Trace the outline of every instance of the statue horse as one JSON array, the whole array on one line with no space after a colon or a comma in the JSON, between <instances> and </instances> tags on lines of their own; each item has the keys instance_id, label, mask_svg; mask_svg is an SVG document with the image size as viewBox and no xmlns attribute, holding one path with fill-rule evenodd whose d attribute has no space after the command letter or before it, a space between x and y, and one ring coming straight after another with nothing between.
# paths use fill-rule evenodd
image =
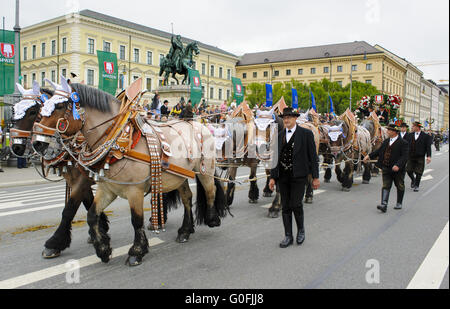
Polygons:
<instances>
[{"instance_id":1,"label":"statue horse","mask_svg":"<svg viewBox=\"0 0 450 309\"><path fill-rule=\"evenodd\" d=\"M200 51L197 42L193 42L188 44L184 50L183 58L176 60L181 62L180 63L181 70L177 70L177 66L173 59L169 59L167 56L161 59L160 69L159 76L162 76L164 73L164 84L168 85L168 80L171 74L176 81L178 85L180 81L176 78L176 74L183 75L185 76L181 84L185 84L189 77L189 69L192 69L193 63L193 56L199 55Z\"/></svg>"},{"instance_id":2,"label":"statue horse","mask_svg":"<svg viewBox=\"0 0 450 309\"><path fill-rule=\"evenodd\" d=\"M214 178L215 164L215 155L213 145L214 141L211 134L207 128L196 122L178 121L170 121L157 127L158 123L146 122L143 127L135 126L139 119L135 118L129 123L129 115L137 115L131 104L136 100L142 83L141 79L132 84L126 92L126 105L121 105L119 100L103 91L80 84L70 84L62 77L62 85L56 85L63 89L55 92L55 96L45 103L41 111L42 120L39 125L43 128L61 129L62 122L65 135L72 136L80 130L86 138L86 145L76 162L87 168L100 164L104 167L98 174L104 174L98 183L98 189L88 215L89 232L93 240L97 256L106 264L111 257L110 237L105 229L99 224L100 215L118 196L127 199L130 207L135 235L134 243L128 253L127 265L132 266L140 265L149 248L144 226L144 195L152 190L152 196L155 200L158 194L171 192L177 189L184 203L192 207L192 193L184 173L194 176L197 182L197 224L206 224L211 228L221 226L221 218L226 217L225 195L219 182ZM113 136L122 136L131 130L134 132L132 149L126 153L121 138L110 139L110 133L114 132ZM185 217L179 233L190 235L193 225L192 211L187 211L185 206ZM167 158L161 171L161 163L155 164L155 155L165 153L171 144L176 151ZM164 133L164 141L153 141L149 133L154 131ZM32 144L42 151L48 147L48 143L37 141ZM105 155L108 160L116 157L116 161L101 161ZM138 138L134 141L134 136L146 135L147 139ZM109 122L113 122L112 126L104 126Z\"/></svg>"},{"instance_id":3,"label":"statue horse","mask_svg":"<svg viewBox=\"0 0 450 309\"><path fill-rule=\"evenodd\" d=\"M342 184L342 190L346 192L350 191L353 184L353 178L354 166L360 164L364 156L370 153L372 149L371 145L370 134L364 127L357 125L353 115L348 109L339 119L332 122L333 126L329 128L328 139L329 147L334 158L336 166L335 169L338 181ZM363 162L364 168L363 183L369 183L370 179L370 166ZM345 165L344 171L342 171L340 165L343 161Z\"/></svg>"},{"instance_id":4,"label":"statue horse","mask_svg":"<svg viewBox=\"0 0 450 309\"><path fill-rule=\"evenodd\" d=\"M66 200L62 215L61 221L57 229L51 238L46 241L42 255L43 258L48 259L59 257L64 250L70 247L71 241L71 228L72 222L81 203L83 203L88 212L91 206L94 198L91 186L95 183L86 177L76 168L67 165L67 158L63 155L56 156L64 159L60 162L52 165L52 161L61 161L56 158L42 161L43 166L42 170L52 168L58 169L58 174L62 175L66 181ZM21 101L14 106L14 126L11 130L12 140L11 151L18 157L28 158L33 155L33 151L31 143L33 124L37 120L41 106L48 97L53 97L53 92L43 88L41 90L38 83L34 81L32 90L24 90L21 85L16 84L23 97ZM108 220L106 215L102 212L100 215L100 225L108 232ZM90 237L87 243L92 243ZM42 94L48 95L46 98Z\"/></svg>"}]
</instances>

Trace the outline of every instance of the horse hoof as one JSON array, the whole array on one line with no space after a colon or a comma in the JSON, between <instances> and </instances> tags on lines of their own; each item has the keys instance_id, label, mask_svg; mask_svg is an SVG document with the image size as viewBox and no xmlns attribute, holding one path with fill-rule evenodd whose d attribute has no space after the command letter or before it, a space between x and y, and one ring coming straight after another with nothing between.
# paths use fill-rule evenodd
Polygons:
<instances>
[{"instance_id":1,"label":"horse hoof","mask_svg":"<svg viewBox=\"0 0 450 309\"><path fill-rule=\"evenodd\" d=\"M51 249L45 248L42 253L42 257L45 259L53 259L59 257L61 255L61 251L56 249Z\"/></svg>"},{"instance_id":2,"label":"horse hoof","mask_svg":"<svg viewBox=\"0 0 450 309\"><path fill-rule=\"evenodd\" d=\"M345 192L349 192L352 190L348 188L342 188L342 191Z\"/></svg>"},{"instance_id":3,"label":"horse hoof","mask_svg":"<svg viewBox=\"0 0 450 309\"><path fill-rule=\"evenodd\" d=\"M94 244L94 239L93 241L92 237L88 237L87 242L87 244Z\"/></svg>"},{"instance_id":4,"label":"horse hoof","mask_svg":"<svg viewBox=\"0 0 450 309\"><path fill-rule=\"evenodd\" d=\"M273 218L274 219L279 218L279 213L274 211L273 212L269 212L269 218Z\"/></svg>"},{"instance_id":5,"label":"horse hoof","mask_svg":"<svg viewBox=\"0 0 450 309\"><path fill-rule=\"evenodd\" d=\"M250 199L249 202L251 204L258 204L258 200L254 200Z\"/></svg>"},{"instance_id":6,"label":"horse hoof","mask_svg":"<svg viewBox=\"0 0 450 309\"><path fill-rule=\"evenodd\" d=\"M306 198L305 200L305 204L313 204L313 198Z\"/></svg>"},{"instance_id":7,"label":"horse hoof","mask_svg":"<svg viewBox=\"0 0 450 309\"><path fill-rule=\"evenodd\" d=\"M272 197L273 193L271 192L264 192L263 197L268 198Z\"/></svg>"},{"instance_id":8,"label":"horse hoof","mask_svg":"<svg viewBox=\"0 0 450 309\"><path fill-rule=\"evenodd\" d=\"M182 244L187 243L189 240L189 236L183 235L178 235L177 239L176 240L177 243Z\"/></svg>"},{"instance_id":9,"label":"horse hoof","mask_svg":"<svg viewBox=\"0 0 450 309\"><path fill-rule=\"evenodd\" d=\"M331 183L331 180L327 179L326 180L325 178L324 183Z\"/></svg>"},{"instance_id":10,"label":"horse hoof","mask_svg":"<svg viewBox=\"0 0 450 309\"><path fill-rule=\"evenodd\" d=\"M370 184L370 181L366 180L362 180L364 181L361 183L366 184Z\"/></svg>"},{"instance_id":11,"label":"horse hoof","mask_svg":"<svg viewBox=\"0 0 450 309\"><path fill-rule=\"evenodd\" d=\"M138 266L142 264L142 257L139 257L129 256L126 262L126 266L127 265L131 267L135 267Z\"/></svg>"}]
</instances>

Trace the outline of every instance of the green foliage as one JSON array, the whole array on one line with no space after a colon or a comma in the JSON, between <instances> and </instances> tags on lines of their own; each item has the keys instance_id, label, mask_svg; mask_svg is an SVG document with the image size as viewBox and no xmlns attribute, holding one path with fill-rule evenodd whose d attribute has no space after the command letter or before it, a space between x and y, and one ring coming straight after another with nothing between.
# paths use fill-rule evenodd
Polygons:
<instances>
[{"instance_id":1,"label":"green foliage","mask_svg":"<svg viewBox=\"0 0 450 309\"><path fill-rule=\"evenodd\" d=\"M350 84L344 87L340 86L337 82L330 82L327 78L321 81L312 83L309 85L293 80L283 83L277 83L273 85L274 104L284 97L286 104L291 107L292 101L292 88L298 89L299 107L302 111L310 109L312 105L310 91L314 93L318 113L328 113L330 105L328 96L330 95L333 101L335 114L343 114L349 106L350 92ZM352 87L352 110L357 109L357 102L364 96L373 96L381 93L372 85L354 81ZM265 84L252 83L248 85L246 93L246 99L252 107L256 104L265 103L266 93Z\"/></svg>"}]
</instances>

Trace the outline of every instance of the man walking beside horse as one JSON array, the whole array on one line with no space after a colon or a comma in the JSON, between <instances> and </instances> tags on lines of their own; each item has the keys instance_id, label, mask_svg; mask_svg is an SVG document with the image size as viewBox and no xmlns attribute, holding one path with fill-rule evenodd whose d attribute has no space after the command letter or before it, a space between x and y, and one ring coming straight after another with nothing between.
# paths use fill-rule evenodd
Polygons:
<instances>
[{"instance_id":1,"label":"man walking beside horse","mask_svg":"<svg viewBox=\"0 0 450 309\"><path fill-rule=\"evenodd\" d=\"M277 180L280 189L282 208L282 215L285 234L285 238L280 244L280 248L286 248L292 245L294 241L292 229L292 213L294 216L298 230L296 242L300 246L305 240L303 202L308 176L312 174L313 178L313 189L316 190L320 187L319 172L319 164L314 137L312 132L297 125L296 120L300 115L291 108L285 108L282 115L285 128L278 136L278 161L277 165L271 172L271 178L269 186L273 192Z\"/></svg>"}]
</instances>

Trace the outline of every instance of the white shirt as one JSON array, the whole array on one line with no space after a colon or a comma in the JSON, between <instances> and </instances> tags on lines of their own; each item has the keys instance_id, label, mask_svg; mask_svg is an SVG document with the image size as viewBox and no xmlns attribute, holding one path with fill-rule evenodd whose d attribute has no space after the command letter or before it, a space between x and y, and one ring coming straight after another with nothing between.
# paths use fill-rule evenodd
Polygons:
<instances>
[{"instance_id":1,"label":"white shirt","mask_svg":"<svg viewBox=\"0 0 450 309\"><path fill-rule=\"evenodd\" d=\"M400 134L403 139L407 133L408 132L401 132Z\"/></svg>"},{"instance_id":2,"label":"white shirt","mask_svg":"<svg viewBox=\"0 0 450 309\"><path fill-rule=\"evenodd\" d=\"M397 140L399 136L397 135L395 138L391 138L390 141L390 146L392 146Z\"/></svg>"},{"instance_id":3,"label":"white shirt","mask_svg":"<svg viewBox=\"0 0 450 309\"><path fill-rule=\"evenodd\" d=\"M417 141L420 136L421 132L416 132L415 135L415 140Z\"/></svg>"},{"instance_id":4,"label":"white shirt","mask_svg":"<svg viewBox=\"0 0 450 309\"><path fill-rule=\"evenodd\" d=\"M296 130L296 126L294 126L294 128L290 130L288 129L286 129L286 140L288 144L291 138L295 132ZM288 132L291 131L291 133Z\"/></svg>"}]
</instances>

